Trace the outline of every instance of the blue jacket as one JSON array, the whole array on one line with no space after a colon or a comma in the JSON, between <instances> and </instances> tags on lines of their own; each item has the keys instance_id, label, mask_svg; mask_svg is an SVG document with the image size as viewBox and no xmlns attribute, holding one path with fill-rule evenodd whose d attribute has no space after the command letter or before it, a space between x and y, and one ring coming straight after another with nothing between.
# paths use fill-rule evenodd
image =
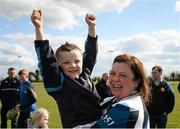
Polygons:
<instances>
[{"instance_id":1,"label":"blue jacket","mask_svg":"<svg viewBox=\"0 0 180 129\"><path fill-rule=\"evenodd\" d=\"M20 106L21 112L25 112L29 111L27 112L31 111L30 112L35 110L36 108L36 95L35 97L29 89L30 87L33 91L34 89L34 87L30 81L25 81L27 82L23 82L21 85L20 90Z\"/></svg>"}]
</instances>

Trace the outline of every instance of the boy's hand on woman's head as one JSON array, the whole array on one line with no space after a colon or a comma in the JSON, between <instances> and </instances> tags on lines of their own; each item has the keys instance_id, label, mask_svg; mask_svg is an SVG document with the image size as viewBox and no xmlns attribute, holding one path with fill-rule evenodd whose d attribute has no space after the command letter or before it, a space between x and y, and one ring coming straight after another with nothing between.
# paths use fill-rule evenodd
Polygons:
<instances>
[{"instance_id":1,"label":"boy's hand on woman's head","mask_svg":"<svg viewBox=\"0 0 180 129\"><path fill-rule=\"evenodd\" d=\"M43 23L43 18L42 11L40 10L33 10L31 17L32 22L34 25L34 26L39 28L42 27Z\"/></svg>"},{"instance_id":2,"label":"boy's hand on woman's head","mask_svg":"<svg viewBox=\"0 0 180 129\"><path fill-rule=\"evenodd\" d=\"M96 17L92 14L88 14L88 12L85 16L85 20L88 25L91 26L95 26L96 24Z\"/></svg>"}]
</instances>

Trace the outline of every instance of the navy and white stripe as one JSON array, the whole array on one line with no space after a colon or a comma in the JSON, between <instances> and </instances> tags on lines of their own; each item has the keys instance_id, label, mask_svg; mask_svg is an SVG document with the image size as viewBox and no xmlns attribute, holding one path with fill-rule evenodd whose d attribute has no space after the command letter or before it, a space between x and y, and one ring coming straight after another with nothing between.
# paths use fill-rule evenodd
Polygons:
<instances>
[{"instance_id":1,"label":"navy and white stripe","mask_svg":"<svg viewBox=\"0 0 180 129\"><path fill-rule=\"evenodd\" d=\"M100 118L102 119L97 120L96 124L92 127L101 128L141 128L148 129L149 127L149 118L148 113L144 104L140 96L139 97L138 93L120 100L113 104L109 107L107 109L105 112L105 114Z\"/></svg>"}]
</instances>

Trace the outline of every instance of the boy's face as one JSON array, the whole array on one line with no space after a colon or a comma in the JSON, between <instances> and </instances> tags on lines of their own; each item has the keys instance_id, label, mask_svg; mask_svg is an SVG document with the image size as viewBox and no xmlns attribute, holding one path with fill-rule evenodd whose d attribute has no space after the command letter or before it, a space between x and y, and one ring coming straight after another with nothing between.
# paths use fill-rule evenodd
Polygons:
<instances>
[{"instance_id":1,"label":"boy's face","mask_svg":"<svg viewBox=\"0 0 180 129\"><path fill-rule=\"evenodd\" d=\"M21 73L23 74L19 75L19 78L21 82L24 82L28 80L28 74L26 73Z\"/></svg>"},{"instance_id":2,"label":"boy's face","mask_svg":"<svg viewBox=\"0 0 180 129\"><path fill-rule=\"evenodd\" d=\"M62 69L65 74L69 77L73 79L76 78L78 78L82 71L82 55L81 51L80 51L76 49L69 52L65 51L63 51L61 52L59 56L59 59L57 59L61 62L59 62Z\"/></svg>"}]
</instances>

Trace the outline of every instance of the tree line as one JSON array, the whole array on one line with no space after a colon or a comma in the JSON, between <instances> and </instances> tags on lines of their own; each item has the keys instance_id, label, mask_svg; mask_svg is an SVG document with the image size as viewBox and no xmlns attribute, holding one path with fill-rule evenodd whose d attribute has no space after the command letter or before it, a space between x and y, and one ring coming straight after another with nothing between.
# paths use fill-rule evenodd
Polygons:
<instances>
[{"instance_id":1,"label":"tree line","mask_svg":"<svg viewBox=\"0 0 180 129\"><path fill-rule=\"evenodd\" d=\"M40 71L37 69L33 72L29 72L29 80L32 82L42 82L42 79L40 75ZM180 72L179 71L175 72L174 71L168 76L169 75L164 75L164 79L168 81L180 81ZM94 77L92 78L93 82L97 82L102 78L99 76ZM0 83L1 81L2 80L5 78L0 78Z\"/></svg>"}]
</instances>

